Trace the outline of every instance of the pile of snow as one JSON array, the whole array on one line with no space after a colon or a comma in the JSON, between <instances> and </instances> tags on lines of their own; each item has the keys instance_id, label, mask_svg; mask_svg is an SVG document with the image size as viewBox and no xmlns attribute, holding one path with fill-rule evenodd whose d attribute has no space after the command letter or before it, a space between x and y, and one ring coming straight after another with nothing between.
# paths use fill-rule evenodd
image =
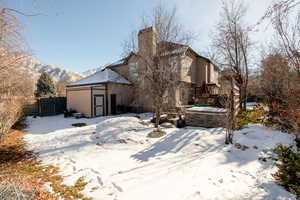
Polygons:
<instances>
[{"instance_id":1,"label":"pile of snow","mask_svg":"<svg viewBox=\"0 0 300 200\"><path fill-rule=\"evenodd\" d=\"M205 106L207 107L196 107L188 108L187 111L194 112L207 112L211 113L209 112L216 113L225 113L226 111L226 109L222 108L215 107L209 106Z\"/></svg>"},{"instance_id":2,"label":"pile of snow","mask_svg":"<svg viewBox=\"0 0 300 200\"><path fill-rule=\"evenodd\" d=\"M128 115L102 117L91 119L81 119L63 118L63 116L56 116L28 119L29 127L25 138L29 148L37 152L44 163L51 164L60 167L62 175L66 176L65 184L73 184L77 178L84 176L88 184L83 193L87 196L95 199L112 200L142 200L166 199L179 200L218 199L222 200L233 199L289 199L293 200L297 199L276 183L272 175L277 169L274 162L269 159L265 162L258 159L279 143L288 144L292 142L293 137L288 134L268 129L260 125L252 125L235 133L234 142L247 147L244 151L236 147L238 145L224 145L224 130L220 128L209 129L190 127L181 129L173 128L164 130L168 133L163 137L155 139L146 137L148 133L152 131L152 127L140 119L149 120L151 115L141 115L137 117L128 113ZM88 126L76 128L70 125L77 122L85 122Z\"/></svg>"}]
</instances>

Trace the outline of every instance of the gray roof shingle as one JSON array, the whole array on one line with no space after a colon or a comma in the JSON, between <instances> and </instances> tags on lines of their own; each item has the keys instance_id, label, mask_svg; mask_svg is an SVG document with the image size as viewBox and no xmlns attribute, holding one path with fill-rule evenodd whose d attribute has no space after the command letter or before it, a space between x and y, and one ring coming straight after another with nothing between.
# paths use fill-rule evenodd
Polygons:
<instances>
[{"instance_id":1,"label":"gray roof shingle","mask_svg":"<svg viewBox=\"0 0 300 200\"><path fill-rule=\"evenodd\" d=\"M75 82L68 85L69 87L76 86L88 85L104 83L114 83L127 84L131 84L129 81L122 76L116 72L110 69L104 69L93 74L80 80Z\"/></svg>"}]
</instances>

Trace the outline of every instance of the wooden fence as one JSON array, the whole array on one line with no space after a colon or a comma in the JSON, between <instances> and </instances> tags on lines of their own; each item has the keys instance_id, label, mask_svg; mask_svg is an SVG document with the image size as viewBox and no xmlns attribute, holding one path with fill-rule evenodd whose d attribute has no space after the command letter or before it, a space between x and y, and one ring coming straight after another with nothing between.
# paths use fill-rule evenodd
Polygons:
<instances>
[{"instance_id":1,"label":"wooden fence","mask_svg":"<svg viewBox=\"0 0 300 200\"><path fill-rule=\"evenodd\" d=\"M37 99L33 102L29 104L25 105L23 111L25 115L30 116L34 115L37 116L49 116L53 115L62 114L66 109L66 98L64 97L51 97L49 98L43 98Z\"/></svg>"}]
</instances>

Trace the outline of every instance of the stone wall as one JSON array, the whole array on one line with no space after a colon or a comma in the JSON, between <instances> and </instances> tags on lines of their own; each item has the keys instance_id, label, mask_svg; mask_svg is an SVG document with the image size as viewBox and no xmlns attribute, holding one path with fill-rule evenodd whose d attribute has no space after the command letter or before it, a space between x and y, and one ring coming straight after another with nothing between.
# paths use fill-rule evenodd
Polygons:
<instances>
[{"instance_id":1,"label":"stone wall","mask_svg":"<svg viewBox=\"0 0 300 200\"><path fill-rule=\"evenodd\" d=\"M225 121L225 113L217 113L199 112L191 112L187 111L185 115L186 120L186 124L189 126L204 127L209 128L224 127Z\"/></svg>"}]
</instances>

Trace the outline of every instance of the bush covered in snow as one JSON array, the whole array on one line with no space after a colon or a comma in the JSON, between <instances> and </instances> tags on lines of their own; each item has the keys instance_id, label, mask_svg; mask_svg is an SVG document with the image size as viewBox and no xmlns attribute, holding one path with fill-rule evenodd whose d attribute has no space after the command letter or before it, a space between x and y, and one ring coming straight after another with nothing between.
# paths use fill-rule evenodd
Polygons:
<instances>
[{"instance_id":1,"label":"bush covered in snow","mask_svg":"<svg viewBox=\"0 0 300 200\"><path fill-rule=\"evenodd\" d=\"M300 199L300 154L294 151L292 146L287 147L287 146L280 145L276 147L275 151L278 155L278 158L280 162L278 165L279 170L274 176L281 184L283 186L289 191L294 194Z\"/></svg>"}]
</instances>

